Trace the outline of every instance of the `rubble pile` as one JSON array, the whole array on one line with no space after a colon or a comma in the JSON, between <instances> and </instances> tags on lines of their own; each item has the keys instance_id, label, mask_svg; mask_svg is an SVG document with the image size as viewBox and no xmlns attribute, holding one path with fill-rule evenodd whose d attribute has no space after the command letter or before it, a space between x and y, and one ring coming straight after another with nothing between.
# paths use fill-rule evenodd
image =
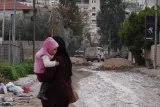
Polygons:
<instances>
[{"instance_id":1,"label":"rubble pile","mask_svg":"<svg viewBox=\"0 0 160 107\"><path fill-rule=\"evenodd\" d=\"M134 67L134 63L126 59L122 58L113 58L105 60L102 66L97 69L99 70L119 70L130 69Z\"/></svg>"}]
</instances>

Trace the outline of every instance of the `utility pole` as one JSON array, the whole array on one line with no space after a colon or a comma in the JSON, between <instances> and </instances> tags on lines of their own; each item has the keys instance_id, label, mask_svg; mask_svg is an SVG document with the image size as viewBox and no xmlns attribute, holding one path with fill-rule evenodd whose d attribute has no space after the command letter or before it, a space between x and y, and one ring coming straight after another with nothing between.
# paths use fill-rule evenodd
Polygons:
<instances>
[{"instance_id":1,"label":"utility pole","mask_svg":"<svg viewBox=\"0 0 160 107\"><path fill-rule=\"evenodd\" d=\"M158 15L157 10L158 0L156 0L155 9L155 40L154 53L154 69L156 69L157 65L157 26L158 20L157 22Z\"/></svg>"},{"instance_id":2,"label":"utility pole","mask_svg":"<svg viewBox=\"0 0 160 107\"><path fill-rule=\"evenodd\" d=\"M53 28L53 11L52 9L51 16L51 22L52 26L51 27L51 35L53 38L53 31L54 33Z\"/></svg>"},{"instance_id":3,"label":"utility pole","mask_svg":"<svg viewBox=\"0 0 160 107\"><path fill-rule=\"evenodd\" d=\"M110 28L108 32L109 40L109 53L108 53L110 57L111 53L111 41L112 43L111 38L111 30Z\"/></svg>"},{"instance_id":4,"label":"utility pole","mask_svg":"<svg viewBox=\"0 0 160 107\"><path fill-rule=\"evenodd\" d=\"M36 10L35 6L36 2L35 4L36 0L33 0L33 59L34 61L35 51L35 34L36 28L35 30L36 24Z\"/></svg>"},{"instance_id":5,"label":"utility pole","mask_svg":"<svg viewBox=\"0 0 160 107\"><path fill-rule=\"evenodd\" d=\"M17 0L14 0L14 9L13 20L12 33L12 43L14 44L15 43L16 29L16 10ZM12 63L14 66L15 62L15 55L14 48L12 48L13 61Z\"/></svg>"},{"instance_id":6,"label":"utility pole","mask_svg":"<svg viewBox=\"0 0 160 107\"><path fill-rule=\"evenodd\" d=\"M16 30L16 8L17 0L14 0L14 12L13 23L13 27L12 36L13 44L15 42Z\"/></svg>"},{"instance_id":7,"label":"utility pole","mask_svg":"<svg viewBox=\"0 0 160 107\"><path fill-rule=\"evenodd\" d=\"M5 12L6 4L6 0L4 0L4 4L3 13L3 17L2 30L2 42L4 39L4 34L5 22Z\"/></svg>"}]
</instances>

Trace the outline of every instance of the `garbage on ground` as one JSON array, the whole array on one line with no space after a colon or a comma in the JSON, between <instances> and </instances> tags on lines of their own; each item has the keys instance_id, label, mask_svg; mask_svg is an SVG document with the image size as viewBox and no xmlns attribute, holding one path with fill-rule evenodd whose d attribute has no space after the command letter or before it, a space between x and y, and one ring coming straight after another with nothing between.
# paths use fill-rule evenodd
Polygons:
<instances>
[{"instance_id":1,"label":"garbage on ground","mask_svg":"<svg viewBox=\"0 0 160 107\"><path fill-rule=\"evenodd\" d=\"M10 93L9 93L4 97L3 101L8 102L13 102L12 94Z\"/></svg>"},{"instance_id":2,"label":"garbage on ground","mask_svg":"<svg viewBox=\"0 0 160 107\"><path fill-rule=\"evenodd\" d=\"M26 84L21 87L22 86L17 86L12 83L13 82L9 82L5 85L2 83L0 83L0 94L3 94L8 95L8 92L11 92L16 95L19 95L23 93L27 93L31 92L30 86ZM8 99L11 100L11 99L12 98Z\"/></svg>"},{"instance_id":3,"label":"garbage on ground","mask_svg":"<svg viewBox=\"0 0 160 107\"><path fill-rule=\"evenodd\" d=\"M13 106L11 102L2 102L1 101L0 106Z\"/></svg>"},{"instance_id":4,"label":"garbage on ground","mask_svg":"<svg viewBox=\"0 0 160 107\"><path fill-rule=\"evenodd\" d=\"M2 102L5 96L4 94L0 94L0 102Z\"/></svg>"},{"instance_id":5,"label":"garbage on ground","mask_svg":"<svg viewBox=\"0 0 160 107\"><path fill-rule=\"evenodd\" d=\"M2 83L0 83L0 106L12 106L12 103L10 103L14 101L13 96L16 95L18 97L28 97L33 96L28 93L31 92L30 86L26 84L22 86L17 86L15 85L11 82L10 82L5 85Z\"/></svg>"},{"instance_id":6,"label":"garbage on ground","mask_svg":"<svg viewBox=\"0 0 160 107\"><path fill-rule=\"evenodd\" d=\"M30 86L28 85L24 85L25 86L22 86L23 91L24 89L24 93L28 93L31 92Z\"/></svg>"},{"instance_id":7,"label":"garbage on ground","mask_svg":"<svg viewBox=\"0 0 160 107\"><path fill-rule=\"evenodd\" d=\"M14 94L17 95L18 95L24 92L24 90L19 86L14 86Z\"/></svg>"},{"instance_id":8,"label":"garbage on ground","mask_svg":"<svg viewBox=\"0 0 160 107\"><path fill-rule=\"evenodd\" d=\"M7 94L8 93L7 90L6 86L2 83L0 83L0 94Z\"/></svg>"},{"instance_id":9,"label":"garbage on ground","mask_svg":"<svg viewBox=\"0 0 160 107\"><path fill-rule=\"evenodd\" d=\"M19 97L29 97L34 95L31 94L22 93L17 96Z\"/></svg>"},{"instance_id":10,"label":"garbage on ground","mask_svg":"<svg viewBox=\"0 0 160 107\"><path fill-rule=\"evenodd\" d=\"M6 86L7 88L12 87L14 87L14 84L11 82L7 83Z\"/></svg>"},{"instance_id":11,"label":"garbage on ground","mask_svg":"<svg viewBox=\"0 0 160 107\"><path fill-rule=\"evenodd\" d=\"M4 94L3 87L4 86L0 85L0 94Z\"/></svg>"},{"instance_id":12,"label":"garbage on ground","mask_svg":"<svg viewBox=\"0 0 160 107\"><path fill-rule=\"evenodd\" d=\"M4 94L8 94L8 92L6 86L4 84L3 89Z\"/></svg>"},{"instance_id":13,"label":"garbage on ground","mask_svg":"<svg viewBox=\"0 0 160 107\"><path fill-rule=\"evenodd\" d=\"M10 92L14 92L15 88L14 86L10 86L12 87L8 87L8 91Z\"/></svg>"}]
</instances>

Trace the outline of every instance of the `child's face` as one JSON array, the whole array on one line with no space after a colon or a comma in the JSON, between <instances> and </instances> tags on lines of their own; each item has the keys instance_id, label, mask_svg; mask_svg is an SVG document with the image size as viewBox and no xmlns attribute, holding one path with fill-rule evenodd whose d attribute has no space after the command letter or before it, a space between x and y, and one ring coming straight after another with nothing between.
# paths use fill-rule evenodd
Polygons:
<instances>
[{"instance_id":1,"label":"child's face","mask_svg":"<svg viewBox=\"0 0 160 107\"><path fill-rule=\"evenodd\" d=\"M52 55L55 55L57 52L57 48L53 50L49 53Z\"/></svg>"}]
</instances>

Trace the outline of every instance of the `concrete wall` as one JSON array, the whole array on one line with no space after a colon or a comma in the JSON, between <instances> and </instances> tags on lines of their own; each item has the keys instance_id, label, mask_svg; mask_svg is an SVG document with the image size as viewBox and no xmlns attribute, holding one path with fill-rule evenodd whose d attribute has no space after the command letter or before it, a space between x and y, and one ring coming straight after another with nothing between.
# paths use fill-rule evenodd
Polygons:
<instances>
[{"instance_id":1,"label":"concrete wall","mask_svg":"<svg viewBox=\"0 0 160 107\"><path fill-rule=\"evenodd\" d=\"M157 66L160 66L160 44L158 45L157 46ZM155 46L153 45L151 48L151 59L154 63L154 50Z\"/></svg>"},{"instance_id":2,"label":"concrete wall","mask_svg":"<svg viewBox=\"0 0 160 107\"><path fill-rule=\"evenodd\" d=\"M32 58L33 56L33 42L31 41L21 41L23 48L23 52L24 58ZM41 48L43 41L35 41L35 50L36 52ZM6 44L10 42L6 41L2 43L6 43ZM18 41L15 42L18 43Z\"/></svg>"},{"instance_id":3,"label":"concrete wall","mask_svg":"<svg viewBox=\"0 0 160 107\"><path fill-rule=\"evenodd\" d=\"M14 11L12 10L6 10L5 15L7 18L10 18L12 13L13 15L14 13ZM23 10L18 10L17 9L16 14L23 14ZM3 17L3 10L0 10L0 19L4 18Z\"/></svg>"}]
</instances>

